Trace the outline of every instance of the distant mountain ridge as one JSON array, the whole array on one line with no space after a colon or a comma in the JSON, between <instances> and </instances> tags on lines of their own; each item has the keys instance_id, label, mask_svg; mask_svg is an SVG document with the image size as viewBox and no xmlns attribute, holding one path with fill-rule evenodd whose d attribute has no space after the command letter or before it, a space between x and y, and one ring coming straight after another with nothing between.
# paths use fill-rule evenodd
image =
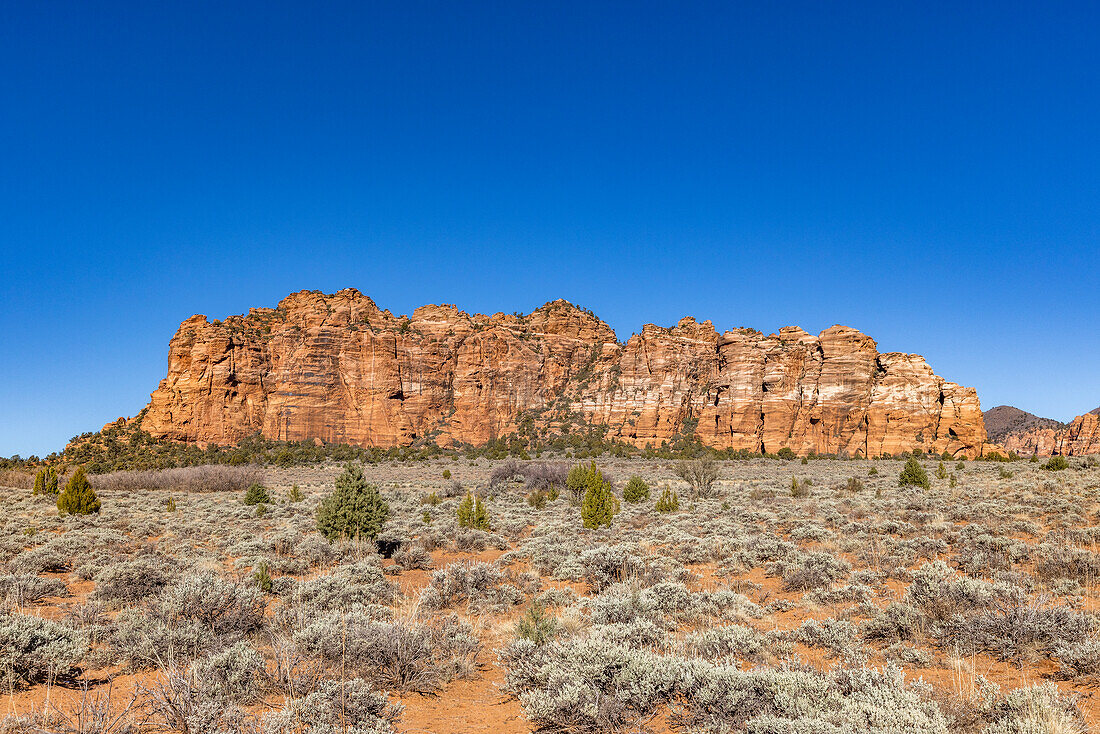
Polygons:
<instances>
[{"instance_id":1,"label":"distant mountain ridge","mask_svg":"<svg viewBox=\"0 0 1100 734\"><path fill-rule=\"evenodd\" d=\"M1019 434L1038 429L1052 429L1057 430L1063 428L1067 425L1057 420L1038 416L1013 406L1001 405L982 412L988 437L991 442L1000 444L1009 434Z\"/></svg>"}]
</instances>

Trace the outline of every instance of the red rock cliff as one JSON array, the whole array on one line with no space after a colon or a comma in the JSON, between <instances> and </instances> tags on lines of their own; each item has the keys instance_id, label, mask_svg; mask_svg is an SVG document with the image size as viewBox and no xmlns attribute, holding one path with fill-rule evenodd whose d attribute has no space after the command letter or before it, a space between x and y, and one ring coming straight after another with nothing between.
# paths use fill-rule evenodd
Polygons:
<instances>
[{"instance_id":1,"label":"red rock cliff","mask_svg":"<svg viewBox=\"0 0 1100 734\"><path fill-rule=\"evenodd\" d=\"M1006 436L1003 442L1005 449L1024 456L1031 455L1047 456L1054 455L1070 456L1075 455L1100 454L1100 416L1095 411L1077 417L1068 425L1061 429L1038 428L1012 433Z\"/></svg>"},{"instance_id":2,"label":"red rock cliff","mask_svg":"<svg viewBox=\"0 0 1100 734\"><path fill-rule=\"evenodd\" d=\"M230 444L257 431L273 439L309 439L388 447L422 439L477 444L514 432L522 420L554 431L564 418L606 426L608 435L643 447L691 430L708 446L774 452L786 446L801 454L844 452L868 456L918 449L974 456L981 453L987 439L976 391L938 378L920 355L878 352L874 340L855 330L837 325L815 336L793 326L769 336L747 328L718 334L710 323L686 318L670 329L649 325L621 345L611 328L590 313L563 301L551 302L527 315L469 315L450 305L420 307L410 318L393 316L355 289L329 295L304 291L287 296L275 309L255 309L218 323L197 315L183 322L170 343L168 374L153 394L141 426L153 435L191 442Z\"/></svg>"}]
</instances>

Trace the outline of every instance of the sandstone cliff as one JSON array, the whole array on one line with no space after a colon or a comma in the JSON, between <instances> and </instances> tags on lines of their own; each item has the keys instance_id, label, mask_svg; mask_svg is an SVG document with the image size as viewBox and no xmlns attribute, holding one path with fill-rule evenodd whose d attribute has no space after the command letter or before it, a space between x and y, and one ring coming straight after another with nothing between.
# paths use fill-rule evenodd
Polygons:
<instances>
[{"instance_id":1,"label":"sandstone cliff","mask_svg":"<svg viewBox=\"0 0 1100 734\"><path fill-rule=\"evenodd\" d=\"M257 431L274 440L308 439L388 447L424 439L477 444L515 432L520 425L553 431L570 422L605 426L609 436L643 447L688 431L713 447L774 452L786 446L801 454L812 452L870 456L916 450L976 456L984 449L986 434L976 391L939 378L920 355L878 352L874 340L851 328L835 326L815 336L793 326L769 336L747 328L718 333L709 322L686 318L670 329L648 325L623 344L599 318L564 301L551 302L527 315L470 315L448 305L420 307L409 317L396 317L353 288L330 295L304 291L287 296L275 309L259 309L218 322L198 315L184 321L170 343L168 373L152 396L141 426L153 435L191 442L229 444Z\"/></svg>"},{"instance_id":2,"label":"sandstone cliff","mask_svg":"<svg viewBox=\"0 0 1100 734\"><path fill-rule=\"evenodd\" d=\"M1013 451L1022 456L1036 455L1043 456L1057 455L1070 456L1100 453L1100 416L1095 411L1077 417L1068 425L1060 429L1038 428L1010 433L1003 438L1004 449Z\"/></svg>"}]
</instances>

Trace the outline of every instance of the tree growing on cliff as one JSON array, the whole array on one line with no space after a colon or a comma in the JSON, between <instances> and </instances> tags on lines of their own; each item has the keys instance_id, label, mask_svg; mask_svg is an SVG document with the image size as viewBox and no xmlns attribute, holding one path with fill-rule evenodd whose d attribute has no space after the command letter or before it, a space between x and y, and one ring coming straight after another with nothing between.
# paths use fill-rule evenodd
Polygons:
<instances>
[{"instance_id":1,"label":"tree growing on cliff","mask_svg":"<svg viewBox=\"0 0 1100 734\"><path fill-rule=\"evenodd\" d=\"M348 464L342 474L336 479L334 492L322 500L317 512L317 527L320 533L331 541L341 538L374 540L377 536L389 515L389 508L376 487L365 480L361 466Z\"/></svg>"},{"instance_id":2,"label":"tree growing on cliff","mask_svg":"<svg viewBox=\"0 0 1100 734\"><path fill-rule=\"evenodd\" d=\"M930 489L930 480L925 470L915 458L910 457L907 461L899 477L899 486L917 486L926 490Z\"/></svg>"},{"instance_id":3,"label":"tree growing on cliff","mask_svg":"<svg viewBox=\"0 0 1100 734\"><path fill-rule=\"evenodd\" d=\"M67 483L65 489L58 496L56 504L60 514L76 514L85 515L100 512L101 504L85 474L83 467L78 467L72 478Z\"/></svg>"}]
</instances>

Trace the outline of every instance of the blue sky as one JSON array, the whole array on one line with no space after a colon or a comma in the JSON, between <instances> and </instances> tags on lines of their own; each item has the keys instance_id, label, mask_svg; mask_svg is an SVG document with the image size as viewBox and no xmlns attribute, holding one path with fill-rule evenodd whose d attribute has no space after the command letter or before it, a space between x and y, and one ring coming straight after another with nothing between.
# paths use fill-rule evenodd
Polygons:
<instances>
[{"instance_id":1,"label":"blue sky","mask_svg":"<svg viewBox=\"0 0 1100 734\"><path fill-rule=\"evenodd\" d=\"M39 3L0 6L0 455L60 450L69 437L140 409L165 372L168 341L180 321L195 312L218 318L276 302L290 291L355 286L398 314L430 302L453 302L469 311L527 311L559 296L591 308L626 338L647 322L669 325L684 315L768 331L793 323L815 332L839 322L872 334L883 351L921 352L946 379L977 387L984 407L1006 403L1064 420L1100 405L1100 68L1096 3L308 3Z\"/></svg>"}]
</instances>

